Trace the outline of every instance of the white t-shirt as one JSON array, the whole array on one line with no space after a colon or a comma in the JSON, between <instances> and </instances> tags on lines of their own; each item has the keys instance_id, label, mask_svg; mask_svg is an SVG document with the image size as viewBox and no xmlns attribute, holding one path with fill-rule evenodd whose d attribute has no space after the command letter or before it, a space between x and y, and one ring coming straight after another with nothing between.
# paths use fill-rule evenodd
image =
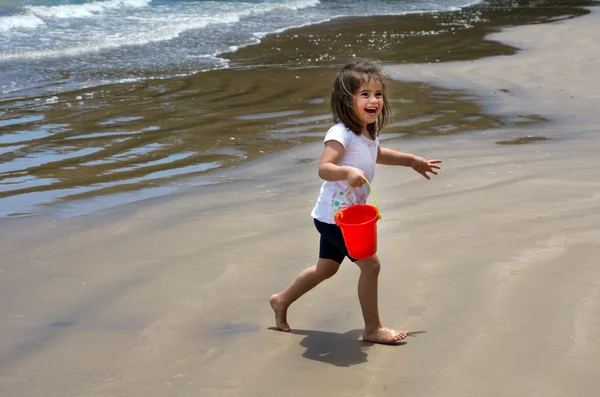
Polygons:
<instances>
[{"instance_id":1,"label":"white t-shirt","mask_svg":"<svg viewBox=\"0 0 600 397\"><path fill-rule=\"evenodd\" d=\"M330 128L325 136L324 143L331 140L339 141L344 147L345 151L337 165L343 166L351 166L362 170L365 174L370 183L373 180L377 158L379 142L377 138L373 141L361 135L357 135L346 127L343 123L338 123ZM360 187L352 189L347 193L347 198L343 196L349 186L346 180L334 181L336 182L325 181L320 190L320 194L314 207L311 214L313 218L325 223L334 224L334 213L347 206L360 203L365 203L370 193L369 185L365 184Z\"/></svg>"}]
</instances>

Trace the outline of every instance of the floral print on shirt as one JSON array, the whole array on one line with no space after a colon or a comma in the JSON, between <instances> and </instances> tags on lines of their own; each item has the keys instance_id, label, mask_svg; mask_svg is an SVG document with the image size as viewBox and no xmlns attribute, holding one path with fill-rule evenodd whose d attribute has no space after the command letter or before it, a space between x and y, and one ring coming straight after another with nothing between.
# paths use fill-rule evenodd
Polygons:
<instances>
[{"instance_id":1,"label":"floral print on shirt","mask_svg":"<svg viewBox=\"0 0 600 397\"><path fill-rule=\"evenodd\" d=\"M366 184L357 188L350 189L346 196L344 191L338 191L333 193L332 197L331 216L334 217L337 212L342 209L355 204L365 204L368 198L368 194L365 188L368 189L368 185Z\"/></svg>"}]
</instances>

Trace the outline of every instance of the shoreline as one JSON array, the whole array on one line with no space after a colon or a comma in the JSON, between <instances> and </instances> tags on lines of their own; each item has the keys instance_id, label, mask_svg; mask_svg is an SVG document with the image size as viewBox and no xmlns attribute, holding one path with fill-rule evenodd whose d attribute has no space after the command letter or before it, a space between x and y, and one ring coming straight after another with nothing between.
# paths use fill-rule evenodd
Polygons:
<instances>
[{"instance_id":1,"label":"shoreline","mask_svg":"<svg viewBox=\"0 0 600 397\"><path fill-rule=\"evenodd\" d=\"M344 19L266 36L261 43L229 55L240 70L219 71L156 83L110 86L102 89L65 94L44 110L32 108L22 112L22 124L8 125L8 142L32 132L38 138L16 143L10 148L2 147L0 157L10 171L3 176L7 191L0 193L0 208L3 215L36 216L55 211L64 211L62 216L72 216L148 197L167 194L186 186L214 182L209 169L230 167L272 152L293 148L306 142L318 141L329 123L328 93L338 60L310 66L305 61L326 50L321 43L332 42L339 57L350 56L348 51L376 55L386 63L461 60L513 53L515 48L482 38L485 32L493 31L503 24L540 23L561 15L565 18L583 13L579 8L496 9L476 7L467 11L435 15L423 14L400 17L383 17ZM534 124L540 121L536 116L506 121L492 112L485 112L470 93L460 90L448 90L402 80L392 83L396 121L385 132L389 134L427 136L441 136L513 125ZM405 32L414 30L440 33L433 36L405 36ZM473 28L460 25L475 17L483 19ZM333 34L339 31L348 37L341 41ZM275 113L271 104L275 99L278 104ZM442 33L449 29L458 29L455 33ZM41 117L41 122L26 121ZM28 162L40 163L29 167Z\"/></svg>"},{"instance_id":2,"label":"shoreline","mask_svg":"<svg viewBox=\"0 0 600 397\"><path fill-rule=\"evenodd\" d=\"M274 332L268 297L315 260L317 239L309 217L320 183L316 175L319 141L237 166L237 182L117 207L69 220L50 219L20 233L0 227L0 271L0 394L57 397L67 395L96 396L259 396L323 394L362 396L414 395L431 397L596 395L600 345L600 273L597 266L600 177L594 163L600 144L593 130L599 121L593 101L582 101L578 107L562 107L549 96L546 110L560 117L576 109L578 134L558 139L571 126L552 121L541 126L487 130L423 139L381 137L383 146L444 160L444 171L430 182L408 170L379 166L374 184L383 217L378 227L382 273L380 280L380 309L385 325L410 330L406 345L392 347L360 343L361 314L356 297L357 268L345 262L337 275L298 301L289 312L293 333ZM567 60L548 65L542 44L522 54L525 65L534 65L539 80L550 86L561 81L592 90L600 81L599 57L591 57L583 43L569 36L573 52L586 57L589 75L571 74ZM506 37L564 39L568 27L593 40L600 18L597 8L585 18L510 29ZM451 77L482 69L502 71L477 80L484 91L499 78L520 80L512 58L500 58L480 63L442 66L425 70ZM495 144L500 137L542 132L547 128L556 130L555 139L510 146ZM513 106L531 107L530 97L514 95Z\"/></svg>"},{"instance_id":3,"label":"shoreline","mask_svg":"<svg viewBox=\"0 0 600 397\"><path fill-rule=\"evenodd\" d=\"M468 90L484 100L484 105L495 113L507 119L530 116L564 128L575 119L588 119L594 116L594 110L597 106L599 95L594 91L597 86L594 82L587 82L584 76L589 73L597 62L594 56L600 49L600 45L591 37L586 37L585 33L589 30L590 21L597 18L598 8L588 8L592 13L581 17L580 24L564 25L552 23L562 35L571 35L575 37L575 43L568 43L541 36L534 44L530 39L522 37L518 27L509 27L500 32L489 35L487 39L519 48L518 52L511 56L512 63L507 66L496 57L479 59L459 67L456 63L397 65L390 68L393 77L409 81L427 82L448 89ZM537 78L537 71L541 68L546 69L553 80L551 85ZM541 25L531 26L532 33L537 35L543 29ZM503 78L493 78L494 75L501 75L503 71ZM561 60L556 59L556 53L561 54ZM553 63L557 64L553 69L547 66ZM574 81L572 76L579 76L580 80ZM500 71L500 67L509 69ZM513 100L514 96L520 100Z\"/></svg>"}]
</instances>

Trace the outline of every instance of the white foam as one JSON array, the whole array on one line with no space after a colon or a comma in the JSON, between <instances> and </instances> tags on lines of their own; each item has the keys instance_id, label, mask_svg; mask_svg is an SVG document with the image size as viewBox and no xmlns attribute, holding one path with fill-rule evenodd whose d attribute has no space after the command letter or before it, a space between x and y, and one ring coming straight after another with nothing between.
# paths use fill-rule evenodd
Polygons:
<instances>
[{"instance_id":1,"label":"white foam","mask_svg":"<svg viewBox=\"0 0 600 397\"><path fill-rule=\"evenodd\" d=\"M151 0L108 0L108 1L66 5L52 6L28 6L24 7L30 14L43 18L55 18L59 19L66 18L77 18L88 17L104 13L109 10L129 8L139 8L144 7L150 4Z\"/></svg>"},{"instance_id":2,"label":"white foam","mask_svg":"<svg viewBox=\"0 0 600 397\"><path fill-rule=\"evenodd\" d=\"M118 35L111 37L107 35L73 45L69 47L40 50L29 50L0 53L0 59L28 59L45 58L69 56L75 56L107 49L133 45L142 45L154 42L166 41L177 37L182 33L191 29L200 29L212 24L239 22L239 17L235 15L225 15L217 18L211 17L194 20L186 20L157 27L153 31L139 30L136 32L124 32Z\"/></svg>"},{"instance_id":3,"label":"white foam","mask_svg":"<svg viewBox=\"0 0 600 397\"><path fill-rule=\"evenodd\" d=\"M16 15L10 16L0 17L0 32L8 32L13 30L32 29L44 24L43 20L36 16L31 14L24 14L20 15Z\"/></svg>"},{"instance_id":4,"label":"white foam","mask_svg":"<svg viewBox=\"0 0 600 397\"><path fill-rule=\"evenodd\" d=\"M73 56L114 48L132 45L144 45L149 43L166 41L176 38L186 31L205 28L210 25L238 23L244 17L271 12L280 9L296 10L302 8L311 7L321 3L317 0L299 0L285 4L277 3L263 3L248 5L244 8L224 10L214 13L204 12L200 13L186 5L166 18L163 14L144 16L137 16L129 17L132 22L127 30L109 34L89 28L86 32L87 37L74 44L70 41L61 46L44 49L23 49L12 51L0 52L0 59L6 60L17 59L34 59ZM87 17L99 14L109 9L129 7L142 7L149 4L151 0L111 0L98 3L88 3L80 5L69 5L49 7L43 6L27 6L28 12L33 13L28 17L37 19L40 23L44 23L42 19L55 18L74 18Z\"/></svg>"}]
</instances>

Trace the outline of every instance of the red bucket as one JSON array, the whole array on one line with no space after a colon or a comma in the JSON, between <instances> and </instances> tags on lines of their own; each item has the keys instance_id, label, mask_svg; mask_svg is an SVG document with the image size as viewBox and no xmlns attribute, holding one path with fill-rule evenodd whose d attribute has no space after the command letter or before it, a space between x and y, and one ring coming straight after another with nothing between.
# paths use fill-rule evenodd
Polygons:
<instances>
[{"instance_id":1,"label":"red bucket","mask_svg":"<svg viewBox=\"0 0 600 397\"><path fill-rule=\"evenodd\" d=\"M349 255L356 259L364 259L370 257L376 253L377 249L377 230L376 223L380 217L378 208L372 205L366 204L357 204L345 208L339 211L334 218L336 224L341 228L344 239Z\"/></svg>"}]
</instances>

